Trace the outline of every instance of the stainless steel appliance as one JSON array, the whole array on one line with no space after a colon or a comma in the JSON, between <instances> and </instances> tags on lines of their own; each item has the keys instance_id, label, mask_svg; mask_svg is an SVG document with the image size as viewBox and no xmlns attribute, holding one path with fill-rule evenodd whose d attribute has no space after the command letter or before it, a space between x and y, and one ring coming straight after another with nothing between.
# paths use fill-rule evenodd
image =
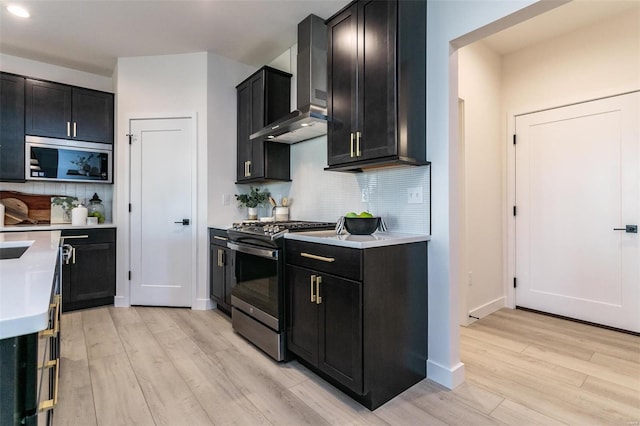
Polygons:
<instances>
[{"instance_id":1,"label":"stainless steel appliance","mask_svg":"<svg viewBox=\"0 0 640 426\"><path fill-rule=\"evenodd\" d=\"M104 183L112 183L113 157L112 145L108 144L30 136L25 136L25 180L35 180Z\"/></svg>"},{"instance_id":2,"label":"stainless steel appliance","mask_svg":"<svg viewBox=\"0 0 640 426\"><path fill-rule=\"evenodd\" d=\"M335 229L335 223L323 222L290 221L282 222L262 222L252 221L234 224L227 232L229 240L227 246L232 249L235 258L234 285L231 295L232 313L232 322L234 330L242 335L277 361L285 360L284 281L283 273L284 269L283 253L284 233L291 232L330 229Z\"/></svg>"}]
</instances>

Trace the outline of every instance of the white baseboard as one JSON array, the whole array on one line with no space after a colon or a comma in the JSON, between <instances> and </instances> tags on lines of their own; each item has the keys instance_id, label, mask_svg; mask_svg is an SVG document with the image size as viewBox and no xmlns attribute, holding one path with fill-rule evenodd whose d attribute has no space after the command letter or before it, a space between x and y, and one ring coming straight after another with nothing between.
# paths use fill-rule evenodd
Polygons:
<instances>
[{"instance_id":1,"label":"white baseboard","mask_svg":"<svg viewBox=\"0 0 640 426\"><path fill-rule=\"evenodd\" d=\"M451 368L449 368L427 359L427 378L436 382L450 389L454 389L458 386L464 383L464 364L460 362Z\"/></svg>"},{"instance_id":2,"label":"white baseboard","mask_svg":"<svg viewBox=\"0 0 640 426\"><path fill-rule=\"evenodd\" d=\"M492 301L473 309L469 311L470 320L476 320L472 317L478 318L482 318L506 306L506 298L503 296Z\"/></svg>"},{"instance_id":3,"label":"white baseboard","mask_svg":"<svg viewBox=\"0 0 640 426\"><path fill-rule=\"evenodd\" d=\"M208 310L212 309L217 306L216 305L210 298L205 298L207 299L195 299L192 305L192 310Z\"/></svg>"},{"instance_id":4,"label":"white baseboard","mask_svg":"<svg viewBox=\"0 0 640 426\"><path fill-rule=\"evenodd\" d=\"M123 296L115 296L114 299L114 306L117 307L130 307L129 299Z\"/></svg>"}]
</instances>

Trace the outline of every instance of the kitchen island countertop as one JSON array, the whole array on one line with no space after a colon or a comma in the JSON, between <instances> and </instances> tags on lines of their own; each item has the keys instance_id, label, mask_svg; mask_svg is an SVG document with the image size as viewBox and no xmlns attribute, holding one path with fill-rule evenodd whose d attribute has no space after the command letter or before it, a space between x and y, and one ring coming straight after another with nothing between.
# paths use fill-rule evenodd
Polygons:
<instances>
[{"instance_id":1,"label":"kitchen island countertop","mask_svg":"<svg viewBox=\"0 0 640 426\"><path fill-rule=\"evenodd\" d=\"M0 339L38 332L47 328L49 317L48 312L56 268L61 230L48 230L47 231L13 232L6 232L0 233L0 243L13 243L23 241L34 241L31 245L19 259L0 259Z\"/></svg>"},{"instance_id":2,"label":"kitchen island countertop","mask_svg":"<svg viewBox=\"0 0 640 426\"><path fill-rule=\"evenodd\" d=\"M426 241L431 240L429 235L399 233L393 232L376 232L370 235L354 235L346 233L338 235L333 231L311 231L307 232L285 233L285 239L289 239L314 243L324 244L361 249L395 245Z\"/></svg>"}]
</instances>

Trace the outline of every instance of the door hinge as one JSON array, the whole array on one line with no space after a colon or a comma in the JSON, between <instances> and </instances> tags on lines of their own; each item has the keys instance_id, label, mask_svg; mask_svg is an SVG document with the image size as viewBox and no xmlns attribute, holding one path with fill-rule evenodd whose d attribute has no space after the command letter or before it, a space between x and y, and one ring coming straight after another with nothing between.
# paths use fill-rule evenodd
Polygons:
<instances>
[{"instance_id":1,"label":"door hinge","mask_svg":"<svg viewBox=\"0 0 640 426\"><path fill-rule=\"evenodd\" d=\"M513 287L516 288L517 286L517 279L515 276L513 279Z\"/></svg>"},{"instance_id":2,"label":"door hinge","mask_svg":"<svg viewBox=\"0 0 640 426\"><path fill-rule=\"evenodd\" d=\"M128 211L131 212L132 210L132 206L130 202L128 205Z\"/></svg>"},{"instance_id":3,"label":"door hinge","mask_svg":"<svg viewBox=\"0 0 640 426\"><path fill-rule=\"evenodd\" d=\"M130 146L132 144L133 134L127 134L125 135L129 138L129 142Z\"/></svg>"},{"instance_id":4,"label":"door hinge","mask_svg":"<svg viewBox=\"0 0 640 426\"><path fill-rule=\"evenodd\" d=\"M516 134L513 134L513 145L516 145Z\"/></svg>"},{"instance_id":5,"label":"door hinge","mask_svg":"<svg viewBox=\"0 0 640 426\"><path fill-rule=\"evenodd\" d=\"M131 271L128 271L128 280L131 280Z\"/></svg>"},{"instance_id":6,"label":"door hinge","mask_svg":"<svg viewBox=\"0 0 640 426\"><path fill-rule=\"evenodd\" d=\"M516 216L517 214L517 207L515 206L513 206L513 216Z\"/></svg>"}]
</instances>

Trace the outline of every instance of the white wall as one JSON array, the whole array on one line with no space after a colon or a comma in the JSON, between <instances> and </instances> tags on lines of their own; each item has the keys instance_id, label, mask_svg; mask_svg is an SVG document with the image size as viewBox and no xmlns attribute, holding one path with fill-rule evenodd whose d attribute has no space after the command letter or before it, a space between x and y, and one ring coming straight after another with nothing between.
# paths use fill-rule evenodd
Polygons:
<instances>
[{"instance_id":1,"label":"white wall","mask_svg":"<svg viewBox=\"0 0 640 426\"><path fill-rule=\"evenodd\" d=\"M233 222L246 218L245 212L238 208L234 194L239 193L243 190L242 186L235 185L236 172L237 138L236 132L237 114L237 105L236 86L255 71L255 68L209 53L208 58L207 74L208 146L207 166L208 176L208 225L214 227L229 228ZM229 201L226 205L225 198Z\"/></svg>"},{"instance_id":2,"label":"white wall","mask_svg":"<svg viewBox=\"0 0 640 426\"><path fill-rule=\"evenodd\" d=\"M511 274L506 274L506 236L501 223L508 218L509 204L506 199L507 171L507 150L510 146L511 137L506 121L515 113L522 113L640 89L640 14L637 10L631 13L627 12L581 29L500 57L480 41L459 49L459 94L466 102L466 144L465 159L467 198L467 213L466 264L460 277L461 293L467 292L467 300L464 308L477 318L486 315L504 304L504 297L513 289L509 286ZM467 286L467 271L473 271L473 285ZM461 323L466 320L467 312L460 312Z\"/></svg>"},{"instance_id":3,"label":"white wall","mask_svg":"<svg viewBox=\"0 0 640 426\"><path fill-rule=\"evenodd\" d=\"M503 194L503 159L504 145L501 109L501 57L480 41L459 49L459 95L465 102L464 143L465 209L465 223L466 235L461 235L464 245L464 267L460 269L461 296L466 292L466 305L460 314L461 324L467 324L470 316L481 317L492 311L495 306L504 307L505 292L503 282L503 225L504 217Z\"/></svg>"},{"instance_id":4,"label":"white wall","mask_svg":"<svg viewBox=\"0 0 640 426\"><path fill-rule=\"evenodd\" d=\"M459 220L458 165L459 161L457 109L458 93L458 66L456 49L556 6L553 2L513 1L488 2L470 1L441 1L427 2L427 138L428 158L432 163L432 202L431 206L432 224L432 238L429 244L429 270L428 337L429 359L427 365L428 377L452 389L464 381L464 368L460 361L458 318L459 280L458 273L460 260L458 226Z\"/></svg>"},{"instance_id":5,"label":"white wall","mask_svg":"<svg viewBox=\"0 0 640 426\"><path fill-rule=\"evenodd\" d=\"M193 307L203 309L210 306L207 281L208 243L207 232L207 116L207 69L208 61L206 52L189 54L128 58L119 58L116 71L117 105L116 163L118 166L115 174L116 182L115 213L118 225L116 306L129 306L129 283L127 275L129 268L129 215L128 211L129 195L129 172L130 160L127 135L130 119L137 118L182 116L195 114L197 122L197 210L196 214L197 232L197 261L196 291L193 297ZM171 194L167 194L169 202Z\"/></svg>"},{"instance_id":6,"label":"white wall","mask_svg":"<svg viewBox=\"0 0 640 426\"><path fill-rule=\"evenodd\" d=\"M550 40L505 56L503 60L503 112L508 113L522 113L636 90L640 89L640 11L636 10L632 12L627 12L561 37Z\"/></svg>"}]
</instances>

